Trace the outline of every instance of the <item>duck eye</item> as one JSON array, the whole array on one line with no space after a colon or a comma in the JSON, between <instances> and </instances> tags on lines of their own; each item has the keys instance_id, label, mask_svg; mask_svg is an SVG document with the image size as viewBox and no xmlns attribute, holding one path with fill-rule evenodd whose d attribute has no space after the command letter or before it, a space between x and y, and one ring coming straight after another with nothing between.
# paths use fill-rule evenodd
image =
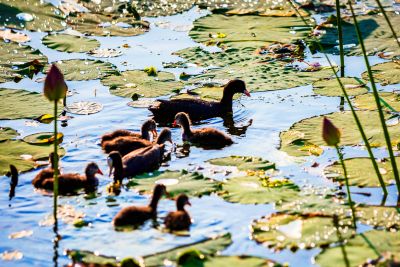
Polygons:
<instances>
[{"instance_id":1,"label":"duck eye","mask_svg":"<svg viewBox=\"0 0 400 267\"><path fill-rule=\"evenodd\" d=\"M109 167L112 167L113 166L113 162L112 158L108 157L107 159L107 163Z\"/></svg>"}]
</instances>

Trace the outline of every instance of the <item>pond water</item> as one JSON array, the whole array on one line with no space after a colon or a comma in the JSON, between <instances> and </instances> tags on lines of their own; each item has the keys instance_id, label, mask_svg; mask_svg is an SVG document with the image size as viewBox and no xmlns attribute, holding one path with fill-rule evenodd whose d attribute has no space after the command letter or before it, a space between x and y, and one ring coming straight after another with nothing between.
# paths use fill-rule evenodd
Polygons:
<instances>
[{"instance_id":1,"label":"pond water","mask_svg":"<svg viewBox=\"0 0 400 267\"><path fill-rule=\"evenodd\" d=\"M59 227L62 238L55 252L53 245L54 232L51 226L39 226L52 211L53 200L51 195L45 196L32 188L31 180L39 170L21 174L15 198L8 202L9 181L7 177L0 179L1 198L0 203L0 252L16 250L23 252L23 259L11 263L0 260L0 266L52 266L56 254L59 266L67 264L69 260L63 252L67 249L79 249L95 251L101 254L120 257L145 255L201 240L209 235L231 232L233 243L221 254L226 255L253 255L288 263L293 266L311 266L320 249L300 250L295 253L285 250L277 253L251 240L249 226L253 220L272 213L275 205L247 205L230 203L215 195L191 199L192 205L188 209L194 221L189 236L175 236L156 229L149 223L139 230L128 232L115 232L110 221L121 208L133 204L144 205L148 203L148 196L139 195L135 190L125 190L118 196L109 197L106 187L110 180L107 176L101 177L97 197L88 200L85 196L60 197L59 204L73 206L76 210L86 214L85 219L91 222L89 227L80 228L61 222ZM251 119L253 123L238 135L232 136L235 144L222 150L210 152L191 146L189 157L179 158L172 152L171 160L160 169L179 170L199 170L209 177L221 180L227 178L204 161L213 158L234 155L258 156L276 163L282 174L301 186L324 189L338 186L322 176L324 167L337 159L334 149L328 149L321 157L294 158L279 150L279 133L298 121L312 116L330 113L338 110L339 98L314 95L310 85L285 90L255 93L250 97L243 96L234 103L234 119L236 127L246 127ZM105 174L107 169L106 158L99 145L99 136L116 129L127 129L138 130L143 121L150 117L151 113L146 109L132 108L126 105L131 99L114 96L97 80L68 82L69 89L76 92L68 101L93 101L101 103L104 108L101 112L88 116L74 115L66 127L60 128L64 135L63 146L67 152L60 162L64 172L82 172L88 162L96 161ZM133 37L90 37L99 40L102 48L118 48L123 44L128 44L131 48L124 48L122 56L106 59L122 70L142 69L151 65L162 71L162 63L181 60L171 52L199 44L191 40L187 32L195 19L207 15L207 11L194 8L181 14L166 17L146 18L151 24L149 33ZM28 44L44 53L51 62L66 59L93 58L85 53L62 53L48 48L40 42L45 33L26 32L32 39ZM22 136L41 131L52 131L52 125L40 124L36 126L26 126L26 120L2 120L0 125L17 129ZM365 71L362 57L346 57L346 74L358 77ZM33 80L24 79L17 84L11 82L2 84L2 88L21 88L41 93L43 84L35 81L40 75ZM370 198L359 194L352 195L355 201L376 204L380 203L381 190L353 188L353 192L368 192L373 194ZM163 198L159 206L159 217L163 218L169 210L175 210L175 202ZM221 118L215 118L193 127L211 126L227 132ZM367 151L356 147L345 147L345 157L366 156ZM23 230L33 230L32 236L19 239L9 239L9 235ZM192 67L188 69L168 69L178 77L181 72L198 73L202 68ZM393 205L397 202L395 186L388 186L390 194L386 205ZM172 132L174 142L181 144L181 130L173 127ZM322 54L308 55L311 61L324 62ZM158 23L168 21L175 29L157 27ZM385 156L386 152L382 149L373 149L377 156ZM371 63L375 64L385 61L377 57L370 57ZM339 56L329 55L334 62L339 63ZM391 91L395 86L380 87L381 90ZM317 160L320 165L316 169L310 166ZM364 231L370 228L365 226L357 230Z\"/></svg>"}]
</instances>

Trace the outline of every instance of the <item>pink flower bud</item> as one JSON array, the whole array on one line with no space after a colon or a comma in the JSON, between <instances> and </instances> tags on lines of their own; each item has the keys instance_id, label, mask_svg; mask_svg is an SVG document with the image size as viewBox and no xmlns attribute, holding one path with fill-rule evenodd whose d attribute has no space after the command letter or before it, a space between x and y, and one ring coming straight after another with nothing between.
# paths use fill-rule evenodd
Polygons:
<instances>
[{"instance_id":1,"label":"pink flower bud","mask_svg":"<svg viewBox=\"0 0 400 267\"><path fill-rule=\"evenodd\" d=\"M323 123L323 127L322 136L327 145L331 146L335 146L339 144L340 140L341 134L338 128L334 126L332 122L328 119L325 117L324 116Z\"/></svg>"},{"instance_id":2,"label":"pink flower bud","mask_svg":"<svg viewBox=\"0 0 400 267\"><path fill-rule=\"evenodd\" d=\"M64 77L59 68L54 64L53 63L48 72L45 80L44 87L43 91L45 96L48 100L53 101L61 99L65 97L67 90L67 86L64 80Z\"/></svg>"}]
</instances>

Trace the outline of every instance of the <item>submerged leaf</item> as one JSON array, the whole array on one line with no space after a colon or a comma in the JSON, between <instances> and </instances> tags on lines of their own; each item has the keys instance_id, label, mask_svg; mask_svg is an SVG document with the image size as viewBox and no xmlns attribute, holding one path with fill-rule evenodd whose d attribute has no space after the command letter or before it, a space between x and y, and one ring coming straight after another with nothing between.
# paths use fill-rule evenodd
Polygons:
<instances>
[{"instance_id":1,"label":"submerged leaf","mask_svg":"<svg viewBox=\"0 0 400 267\"><path fill-rule=\"evenodd\" d=\"M42 39L42 43L48 47L55 50L63 52L80 52L80 53L89 51L99 47L101 43L95 39L90 39L85 37L66 34L51 34L46 36Z\"/></svg>"}]
</instances>

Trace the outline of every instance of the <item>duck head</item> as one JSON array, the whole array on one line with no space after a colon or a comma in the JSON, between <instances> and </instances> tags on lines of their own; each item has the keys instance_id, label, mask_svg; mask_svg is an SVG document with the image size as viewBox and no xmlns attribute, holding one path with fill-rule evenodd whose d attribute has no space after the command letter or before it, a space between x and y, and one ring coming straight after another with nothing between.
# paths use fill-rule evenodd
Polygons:
<instances>
[{"instance_id":1,"label":"duck head","mask_svg":"<svg viewBox=\"0 0 400 267\"><path fill-rule=\"evenodd\" d=\"M226 96L232 95L232 96L237 93L242 93L249 97L251 96L248 90L246 89L246 85L244 81L243 80L236 79L229 81L224 87L224 95L228 95Z\"/></svg>"},{"instance_id":2,"label":"duck head","mask_svg":"<svg viewBox=\"0 0 400 267\"><path fill-rule=\"evenodd\" d=\"M160 134L157 139L157 144L162 144L168 141L169 142L172 144L173 144L171 130L168 128L164 128L160 133Z\"/></svg>"},{"instance_id":3,"label":"duck head","mask_svg":"<svg viewBox=\"0 0 400 267\"><path fill-rule=\"evenodd\" d=\"M154 139L157 137L157 133L156 128L157 130L156 122L152 119L150 119L143 123L143 124L141 128L141 133L143 138L147 140L150 140L149 132L151 132L153 136L153 140Z\"/></svg>"},{"instance_id":4,"label":"duck head","mask_svg":"<svg viewBox=\"0 0 400 267\"><path fill-rule=\"evenodd\" d=\"M183 137L188 136L190 136L192 133L190 128L191 122L189 117L187 113L181 112L180 112L176 114L175 119L173 125L173 127L180 126L183 130Z\"/></svg>"},{"instance_id":5,"label":"duck head","mask_svg":"<svg viewBox=\"0 0 400 267\"><path fill-rule=\"evenodd\" d=\"M191 204L187 195L185 194L180 194L177 199L176 201L177 209L178 210L184 210L185 205L187 205L191 206Z\"/></svg>"},{"instance_id":6,"label":"duck head","mask_svg":"<svg viewBox=\"0 0 400 267\"><path fill-rule=\"evenodd\" d=\"M122 172L123 174L123 166L121 154L117 151L112 151L109 155L107 159L107 163L109 167L109 176L111 177L114 169L114 182L122 182L123 177Z\"/></svg>"},{"instance_id":7,"label":"duck head","mask_svg":"<svg viewBox=\"0 0 400 267\"><path fill-rule=\"evenodd\" d=\"M93 162L90 162L86 167L85 172L86 176L90 178L95 177L96 173L97 174L103 175L103 172L102 172L97 164Z\"/></svg>"}]
</instances>

